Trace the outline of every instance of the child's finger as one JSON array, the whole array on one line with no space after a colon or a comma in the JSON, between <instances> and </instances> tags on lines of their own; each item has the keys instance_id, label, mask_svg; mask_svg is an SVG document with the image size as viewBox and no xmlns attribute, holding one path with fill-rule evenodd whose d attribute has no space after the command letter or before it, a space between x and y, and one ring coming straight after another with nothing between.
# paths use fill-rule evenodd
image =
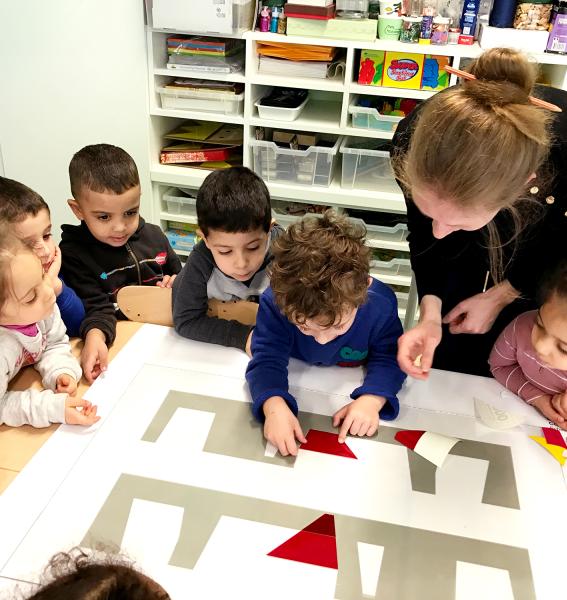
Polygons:
<instances>
[{"instance_id":1,"label":"child's finger","mask_svg":"<svg viewBox=\"0 0 567 600\"><path fill-rule=\"evenodd\" d=\"M293 456L297 456L298 452L298 448L293 435L290 437L288 437L285 443L287 448L288 453Z\"/></svg>"},{"instance_id":2,"label":"child's finger","mask_svg":"<svg viewBox=\"0 0 567 600\"><path fill-rule=\"evenodd\" d=\"M563 418L567 418L567 409L563 406L562 402L563 394L558 394L553 396L551 400L551 404L554 410Z\"/></svg>"},{"instance_id":3,"label":"child's finger","mask_svg":"<svg viewBox=\"0 0 567 600\"><path fill-rule=\"evenodd\" d=\"M78 408L80 407L84 409L86 407L90 406L90 403L82 398L68 398L68 406L74 408Z\"/></svg>"},{"instance_id":4,"label":"child's finger","mask_svg":"<svg viewBox=\"0 0 567 600\"><path fill-rule=\"evenodd\" d=\"M333 417L333 426L337 428L340 424L340 423L345 416L347 411L348 405L347 405L343 407L338 411L337 411Z\"/></svg>"},{"instance_id":5,"label":"child's finger","mask_svg":"<svg viewBox=\"0 0 567 600\"><path fill-rule=\"evenodd\" d=\"M375 435L378 429L379 423L374 423L376 424L371 425L366 433L366 435L370 437L371 436Z\"/></svg>"},{"instance_id":6,"label":"child's finger","mask_svg":"<svg viewBox=\"0 0 567 600\"><path fill-rule=\"evenodd\" d=\"M347 415L344 419L340 430L338 435L338 439L339 443L344 443L346 439L348 432L353 421L353 417Z\"/></svg>"},{"instance_id":7,"label":"child's finger","mask_svg":"<svg viewBox=\"0 0 567 600\"><path fill-rule=\"evenodd\" d=\"M356 419L353 419L352 423L349 429L349 433L352 435L359 435L359 433L362 427L363 427L363 422L358 418L354 418Z\"/></svg>"},{"instance_id":8,"label":"child's finger","mask_svg":"<svg viewBox=\"0 0 567 600\"><path fill-rule=\"evenodd\" d=\"M299 421L298 420L294 426L294 434L297 439L302 443L307 443L307 440L304 435L301 427L299 423Z\"/></svg>"}]
</instances>

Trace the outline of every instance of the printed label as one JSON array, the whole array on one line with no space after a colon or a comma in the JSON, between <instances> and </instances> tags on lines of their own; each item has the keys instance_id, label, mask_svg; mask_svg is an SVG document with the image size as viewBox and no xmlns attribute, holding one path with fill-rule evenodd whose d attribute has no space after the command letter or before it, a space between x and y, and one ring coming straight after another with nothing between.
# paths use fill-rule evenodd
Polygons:
<instances>
[{"instance_id":1,"label":"printed label","mask_svg":"<svg viewBox=\"0 0 567 600\"><path fill-rule=\"evenodd\" d=\"M408 59L399 59L393 61L388 68L388 74L389 78L395 81L408 81L415 77L419 71L419 65L414 60Z\"/></svg>"}]
</instances>

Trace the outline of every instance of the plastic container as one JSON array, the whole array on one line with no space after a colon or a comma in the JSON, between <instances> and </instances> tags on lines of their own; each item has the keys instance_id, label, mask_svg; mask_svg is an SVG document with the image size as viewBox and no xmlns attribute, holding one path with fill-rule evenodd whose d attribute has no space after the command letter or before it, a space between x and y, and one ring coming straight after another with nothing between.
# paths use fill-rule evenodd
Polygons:
<instances>
[{"instance_id":1,"label":"plastic container","mask_svg":"<svg viewBox=\"0 0 567 600\"><path fill-rule=\"evenodd\" d=\"M290 122L297 119L309 101L307 97L297 108L289 108L269 106L260 104L261 99L254 103L258 110L259 117L269 120L277 120Z\"/></svg>"},{"instance_id":2,"label":"plastic container","mask_svg":"<svg viewBox=\"0 0 567 600\"><path fill-rule=\"evenodd\" d=\"M167 230L165 234L172 248L176 251L190 252L198 240L196 235L197 234L181 230Z\"/></svg>"},{"instance_id":3,"label":"plastic container","mask_svg":"<svg viewBox=\"0 0 567 600\"><path fill-rule=\"evenodd\" d=\"M357 19L364 19L368 18L369 12L369 0L336 0L336 15L338 18Z\"/></svg>"},{"instance_id":4,"label":"plastic container","mask_svg":"<svg viewBox=\"0 0 567 600\"><path fill-rule=\"evenodd\" d=\"M400 35L400 41L406 43L418 43L419 41L421 29L422 17L420 16L402 16L402 29Z\"/></svg>"},{"instance_id":5,"label":"plastic container","mask_svg":"<svg viewBox=\"0 0 567 600\"><path fill-rule=\"evenodd\" d=\"M353 188L394 192L399 191L390 162L390 155L384 144L371 139L347 138L342 143L340 149L342 156L342 180L341 184L343 188Z\"/></svg>"},{"instance_id":6,"label":"plastic container","mask_svg":"<svg viewBox=\"0 0 567 600\"><path fill-rule=\"evenodd\" d=\"M395 13L387 15L380 15L378 22L378 37L383 40L391 40L395 41L399 40L402 29L402 18Z\"/></svg>"},{"instance_id":7,"label":"plastic container","mask_svg":"<svg viewBox=\"0 0 567 600\"><path fill-rule=\"evenodd\" d=\"M431 44L436 45L447 45L448 43L449 30L450 20L448 17L436 16L433 20L431 40Z\"/></svg>"},{"instance_id":8,"label":"plastic container","mask_svg":"<svg viewBox=\"0 0 567 600\"><path fill-rule=\"evenodd\" d=\"M280 182L304 185L329 186L332 179L334 167L336 163L342 138L326 138L322 135L322 139L328 139L332 146L311 146L305 150L279 147L276 143L270 141L250 140L253 151L254 161L254 171L267 182Z\"/></svg>"},{"instance_id":9,"label":"plastic container","mask_svg":"<svg viewBox=\"0 0 567 600\"><path fill-rule=\"evenodd\" d=\"M167 208L167 212L170 214L181 214L191 216L196 216L196 198L186 196L179 190L175 188L169 188L163 195L163 200Z\"/></svg>"},{"instance_id":10,"label":"plastic container","mask_svg":"<svg viewBox=\"0 0 567 600\"><path fill-rule=\"evenodd\" d=\"M289 214L286 209L291 203L283 200L276 200L272 199L271 203L273 216L276 221L281 227L286 228L290 225L298 221L306 216L322 217L322 213L311 212L309 209L309 205L305 204L306 213L302 215L294 214ZM345 210L340 207L333 207L336 212L343 213ZM295 207L299 204L294 202Z\"/></svg>"},{"instance_id":11,"label":"plastic container","mask_svg":"<svg viewBox=\"0 0 567 600\"><path fill-rule=\"evenodd\" d=\"M381 131L392 132L396 129L397 125L403 118L399 116L382 115L376 108L357 106L358 97L355 96L349 107L349 112L352 116L352 126L357 128L366 129L373 129Z\"/></svg>"},{"instance_id":12,"label":"plastic container","mask_svg":"<svg viewBox=\"0 0 567 600\"><path fill-rule=\"evenodd\" d=\"M524 2L517 5L516 13L513 25L515 29L528 30L547 30L549 25L552 7L552 3L542 2L538 2L534 0L531 2Z\"/></svg>"},{"instance_id":13,"label":"plastic container","mask_svg":"<svg viewBox=\"0 0 567 600\"><path fill-rule=\"evenodd\" d=\"M393 14L400 15L402 11L402 4L401 0L379 0L380 11L380 15L388 15Z\"/></svg>"},{"instance_id":14,"label":"plastic container","mask_svg":"<svg viewBox=\"0 0 567 600\"><path fill-rule=\"evenodd\" d=\"M367 244L372 247L379 248L383 247L394 248L398 248L404 251L409 251L409 246L407 242L408 229L406 224L400 223L392 227L386 226L375 225L364 223L367 230Z\"/></svg>"},{"instance_id":15,"label":"plastic container","mask_svg":"<svg viewBox=\"0 0 567 600\"><path fill-rule=\"evenodd\" d=\"M167 109L194 110L192 111L213 112L228 115L238 115L243 113L244 92L236 95L222 94L211 92L197 92L191 89L164 87L160 87L156 89L160 95L162 108Z\"/></svg>"},{"instance_id":16,"label":"plastic container","mask_svg":"<svg viewBox=\"0 0 567 600\"><path fill-rule=\"evenodd\" d=\"M380 280L385 283L406 286L410 287L412 274L411 269L411 264L409 259L396 258L389 261L382 261L374 260L370 261L370 275Z\"/></svg>"}]
</instances>

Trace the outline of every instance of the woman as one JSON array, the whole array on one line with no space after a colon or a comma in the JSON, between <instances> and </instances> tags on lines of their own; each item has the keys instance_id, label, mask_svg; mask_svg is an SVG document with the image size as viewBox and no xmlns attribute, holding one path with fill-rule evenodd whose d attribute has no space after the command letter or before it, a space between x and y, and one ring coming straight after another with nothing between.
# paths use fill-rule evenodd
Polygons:
<instances>
[{"instance_id":1,"label":"woman","mask_svg":"<svg viewBox=\"0 0 567 600\"><path fill-rule=\"evenodd\" d=\"M473 61L468 70L477 79L467 80L434 96L401 122L394 137L393 165L406 197L411 258L420 300L419 324L400 338L398 359L402 369L413 377L425 379L431 367L481 375L489 375L487 360L494 341L503 328L514 316L532 307L539 278L544 268L567 254L567 92L535 85L535 70L522 53L507 49L492 49ZM558 113L533 105L530 94L560 107L564 112Z\"/></svg>"}]
</instances>

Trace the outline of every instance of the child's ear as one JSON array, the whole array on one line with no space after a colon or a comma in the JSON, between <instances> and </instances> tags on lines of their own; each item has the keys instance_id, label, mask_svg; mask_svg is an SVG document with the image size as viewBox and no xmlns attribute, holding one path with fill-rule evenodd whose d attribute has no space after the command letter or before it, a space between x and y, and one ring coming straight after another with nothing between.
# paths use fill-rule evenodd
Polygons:
<instances>
[{"instance_id":1,"label":"child's ear","mask_svg":"<svg viewBox=\"0 0 567 600\"><path fill-rule=\"evenodd\" d=\"M207 241L206 237L200 228L197 228L196 232L197 236L203 240L206 246L206 247L210 249Z\"/></svg>"},{"instance_id":2,"label":"child's ear","mask_svg":"<svg viewBox=\"0 0 567 600\"><path fill-rule=\"evenodd\" d=\"M68 199L68 204L70 207L75 216L80 220L84 220L84 217L81 209L80 206L75 199Z\"/></svg>"},{"instance_id":3,"label":"child's ear","mask_svg":"<svg viewBox=\"0 0 567 600\"><path fill-rule=\"evenodd\" d=\"M368 288L372 285L373 281L373 279L370 275L368 278L367 285Z\"/></svg>"}]
</instances>

